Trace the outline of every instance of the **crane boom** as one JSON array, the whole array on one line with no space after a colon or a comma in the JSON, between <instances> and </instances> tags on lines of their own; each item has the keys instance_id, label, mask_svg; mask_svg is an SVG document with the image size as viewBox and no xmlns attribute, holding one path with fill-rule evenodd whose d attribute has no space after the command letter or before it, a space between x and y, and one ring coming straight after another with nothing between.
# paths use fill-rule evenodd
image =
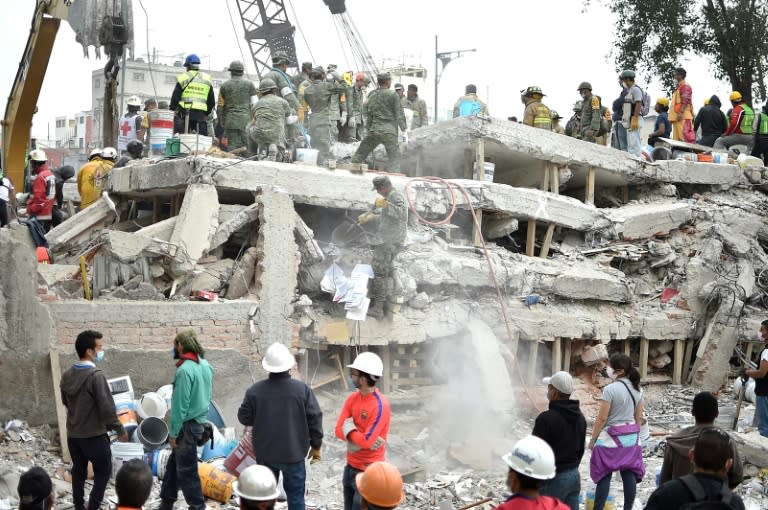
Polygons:
<instances>
[{"instance_id":1,"label":"crane boom","mask_svg":"<svg viewBox=\"0 0 768 510\"><path fill-rule=\"evenodd\" d=\"M283 0L236 0L245 32L245 36L250 48L257 75L260 77L272 68L270 54L276 51L284 51L290 58L290 67L297 67L296 51L294 37L295 28L288 19Z\"/></svg>"}]
</instances>

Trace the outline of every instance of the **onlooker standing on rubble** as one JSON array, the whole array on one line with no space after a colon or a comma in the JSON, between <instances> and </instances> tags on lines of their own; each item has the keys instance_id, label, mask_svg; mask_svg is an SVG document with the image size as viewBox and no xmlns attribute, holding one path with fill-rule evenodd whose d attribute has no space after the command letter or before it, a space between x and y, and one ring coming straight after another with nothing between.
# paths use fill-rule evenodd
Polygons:
<instances>
[{"instance_id":1,"label":"onlooker standing on rubble","mask_svg":"<svg viewBox=\"0 0 768 510\"><path fill-rule=\"evenodd\" d=\"M718 415L718 402L716 397L708 392L700 392L694 397L692 407L692 414L695 420L695 425L687 427L672 434L667 438L665 453L660 475L660 483L679 478L693 472L694 468L688 453L694 446L699 435L704 429L714 427L714 422ZM729 487L735 488L743 481L743 469L741 460L735 443L731 441L733 463L727 473Z\"/></svg>"},{"instance_id":2,"label":"onlooker standing on rubble","mask_svg":"<svg viewBox=\"0 0 768 510\"><path fill-rule=\"evenodd\" d=\"M263 78L260 83L259 90L261 96L257 102L251 106L252 121L246 127L248 150L254 154L264 154L266 158L272 161L282 161L288 142L286 132L286 124L297 122L297 117L291 109L287 101L277 95L277 87L273 80L268 78Z\"/></svg>"},{"instance_id":3,"label":"onlooker standing on rubble","mask_svg":"<svg viewBox=\"0 0 768 510\"><path fill-rule=\"evenodd\" d=\"M263 368L269 373L269 377L251 386L247 391L238 411L238 419L243 426L252 427L252 448L258 463L268 467L277 479L281 471L289 510L305 510L304 500L306 473L305 459L308 450L311 463L320 462L323 435L322 422L322 412L311 388L303 382L291 378L290 371L295 364L295 359L286 346L276 342L269 347L262 361Z\"/></svg>"},{"instance_id":4,"label":"onlooker standing on rubble","mask_svg":"<svg viewBox=\"0 0 768 510\"><path fill-rule=\"evenodd\" d=\"M144 109L145 113L142 118L142 124L141 126L145 133L144 138L142 141L144 145L144 154L145 158L149 153L149 148L151 144L151 130L150 113L158 108L158 102L154 98L150 98L144 101Z\"/></svg>"},{"instance_id":5,"label":"onlooker standing on rubble","mask_svg":"<svg viewBox=\"0 0 768 510\"><path fill-rule=\"evenodd\" d=\"M581 135L581 112L583 104L583 101L579 100L580 101L575 102L573 109L573 114L566 124L565 129L565 134L570 137L580 139Z\"/></svg>"},{"instance_id":6,"label":"onlooker standing on rubble","mask_svg":"<svg viewBox=\"0 0 768 510\"><path fill-rule=\"evenodd\" d=\"M407 88L406 103L407 107L413 111L413 116L410 127L411 130L427 126L429 122L426 102L418 97L418 87L414 84L409 84Z\"/></svg>"},{"instance_id":7,"label":"onlooker standing on rubble","mask_svg":"<svg viewBox=\"0 0 768 510\"><path fill-rule=\"evenodd\" d=\"M389 73L382 73L377 76L378 88L369 94L367 100L363 105L363 116L366 126L366 136L358 147L352 158L351 163L362 163L365 159L378 145L383 144L388 158L388 171L395 173L400 171L400 150L398 140L398 128L403 131L407 130L403 109L398 96L394 91L390 90L391 82L391 77Z\"/></svg>"},{"instance_id":8,"label":"onlooker standing on rubble","mask_svg":"<svg viewBox=\"0 0 768 510\"><path fill-rule=\"evenodd\" d=\"M728 126L728 118L721 109L721 101L717 95L712 95L705 106L698 111L694 121L694 130L696 133L701 127L701 137L695 142L698 144L712 147L717 139L725 132Z\"/></svg>"},{"instance_id":9,"label":"onlooker standing on rubble","mask_svg":"<svg viewBox=\"0 0 768 510\"><path fill-rule=\"evenodd\" d=\"M265 466L259 465L251 465L244 470L233 485L235 494L239 497L240 503L240 510L272 510L280 494L275 477L271 470Z\"/></svg>"},{"instance_id":10,"label":"onlooker standing on rubble","mask_svg":"<svg viewBox=\"0 0 768 510\"><path fill-rule=\"evenodd\" d=\"M380 196L374 203L374 210L370 211L359 216L358 221L362 225L373 221L377 221L377 234L370 242L374 251L371 265L374 272L374 276L371 286L371 297L373 302L368 311L368 315L380 319L385 314L384 305L388 297L388 281L392 275L394 259L403 248L407 234L408 208L404 195L399 191L394 189L389 178L385 176L378 176L373 179L373 187Z\"/></svg>"},{"instance_id":11,"label":"onlooker standing on rubble","mask_svg":"<svg viewBox=\"0 0 768 510\"><path fill-rule=\"evenodd\" d=\"M549 409L541 413L536 419L532 434L542 439L552 448L555 458L556 473L554 478L546 481L540 489L541 494L551 496L561 500L573 510L578 510L581 487L579 471L579 466L585 450L586 432L586 420L579 407L579 401L570 398L574 388L573 378L568 372L560 371L543 380L548 386L547 397L549 401Z\"/></svg>"},{"instance_id":12,"label":"onlooker standing on rubble","mask_svg":"<svg viewBox=\"0 0 768 510\"><path fill-rule=\"evenodd\" d=\"M304 101L307 105L310 112L309 117L309 128L312 147L318 150L317 164L321 166L326 165L330 155L331 146L337 135L337 122L338 112L331 112L334 103L333 99L346 90L346 84L342 81L328 81L324 80L325 73L322 68L318 67L313 69L311 73L312 83L304 91ZM338 101L336 101L336 108L338 108Z\"/></svg>"},{"instance_id":13,"label":"onlooker standing on rubble","mask_svg":"<svg viewBox=\"0 0 768 510\"><path fill-rule=\"evenodd\" d=\"M648 145L653 146L662 138L669 138L670 134L672 130L672 126L668 119L669 104L669 100L664 97L657 98L657 100L654 109L657 113L657 117L654 126L654 131L649 136L648 141Z\"/></svg>"},{"instance_id":14,"label":"onlooker standing on rubble","mask_svg":"<svg viewBox=\"0 0 768 510\"><path fill-rule=\"evenodd\" d=\"M627 152L638 157L642 157L641 137L644 123L644 120L641 114L643 98L643 91L635 83L635 72L631 70L623 70L620 76L624 85L628 90L623 103L622 125L627 131Z\"/></svg>"},{"instance_id":15,"label":"onlooker standing on rubble","mask_svg":"<svg viewBox=\"0 0 768 510\"><path fill-rule=\"evenodd\" d=\"M527 436L516 443L511 452L502 457L509 468L506 483L513 495L494 510L570 510L566 504L550 496L542 494L540 490L547 480L551 480L555 475L555 456L550 446L541 438L534 436Z\"/></svg>"},{"instance_id":16,"label":"onlooker standing on rubble","mask_svg":"<svg viewBox=\"0 0 768 510\"><path fill-rule=\"evenodd\" d=\"M116 510L142 510L143 506L149 497L153 486L153 474L148 464L141 459L131 459L123 464L118 471L115 477L115 488L118 500L116 506Z\"/></svg>"},{"instance_id":17,"label":"onlooker standing on rubble","mask_svg":"<svg viewBox=\"0 0 768 510\"><path fill-rule=\"evenodd\" d=\"M55 494L51 478L43 468L34 466L20 476L17 487L17 491L19 498L19 510L50 510L54 507L55 501Z\"/></svg>"},{"instance_id":18,"label":"onlooker standing on rubble","mask_svg":"<svg viewBox=\"0 0 768 510\"><path fill-rule=\"evenodd\" d=\"M360 505L363 510L390 510L395 508L405 499L402 477L397 467L387 462L377 461L368 466L364 472L356 475L354 482L360 497Z\"/></svg>"},{"instance_id":19,"label":"onlooker standing on rubble","mask_svg":"<svg viewBox=\"0 0 768 510\"><path fill-rule=\"evenodd\" d=\"M691 508L689 504L698 503L693 507L708 508L730 508L734 510L744 510L744 504L740 497L730 491L726 482L726 476L733 462L732 440L726 432L716 427L709 427L701 430L688 456L693 465L693 473L665 482L652 493L645 507L646 510L677 510L683 508ZM711 502L710 506L703 502Z\"/></svg>"},{"instance_id":20,"label":"onlooker standing on rubble","mask_svg":"<svg viewBox=\"0 0 768 510\"><path fill-rule=\"evenodd\" d=\"M674 140L694 143L695 139L695 132L692 125L693 118L692 93L692 88L685 80L687 73L684 68L678 67L673 70L673 77L678 83L669 106L669 120L672 124L672 136Z\"/></svg>"},{"instance_id":21,"label":"onlooker standing on rubble","mask_svg":"<svg viewBox=\"0 0 768 510\"><path fill-rule=\"evenodd\" d=\"M763 105L762 112L757 115L755 121L755 139L751 155L763 159L764 163L768 161L768 103Z\"/></svg>"},{"instance_id":22,"label":"onlooker standing on rubble","mask_svg":"<svg viewBox=\"0 0 768 510\"><path fill-rule=\"evenodd\" d=\"M244 64L239 61L234 61L229 64L230 79L223 83L220 88L217 105L217 117L219 125L223 128L224 143L230 152L246 146L246 135L245 131L251 117L250 112L251 103L256 99L257 91L255 85L248 79L244 79Z\"/></svg>"},{"instance_id":23,"label":"onlooker standing on rubble","mask_svg":"<svg viewBox=\"0 0 768 510\"><path fill-rule=\"evenodd\" d=\"M596 484L594 510L602 510L609 494L611 479L614 471L620 471L624 489L624 509L631 510L635 499L637 482L644 476L645 470L640 442L640 426L642 422L644 404L642 391L640 389L640 375L627 355L616 353L609 358L608 377L615 380L603 389L599 410L593 426L589 447L592 451L590 462L590 476Z\"/></svg>"},{"instance_id":24,"label":"onlooker standing on rubble","mask_svg":"<svg viewBox=\"0 0 768 510\"><path fill-rule=\"evenodd\" d=\"M765 346L760 355L757 369L743 371L743 377L751 377L755 379L756 408L756 412L759 434L768 438L768 319L761 322L759 333L760 339L764 342Z\"/></svg>"},{"instance_id":25,"label":"onlooker standing on rubble","mask_svg":"<svg viewBox=\"0 0 768 510\"><path fill-rule=\"evenodd\" d=\"M35 177L33 182L32 191L26 203L27 214L32 217L36 218L46 232L51 228L53 208L55 201L55 179L48 165L48 161L46 153L40 149L36 149L30 152L30 164Z\"/></svg>"},{"instance_id":26,"label":"onlooker standing on rubble","mask_svg":"<svg viewBox=\"0 0 768 510\"><path fill-rule=\"evenodd\" d=\"M581 139L590 142L595 143L600 131L602 114L601 109L601 102L599 97L592 94L592 85L588 82L582 82L577 89L582 99L582 108L580 118Z\"/></svg>"},{"instance_id":27,"label":"onlooker standing on rubble","mask_svg":"<svg viewBox=\"0 0 768 510\"><path fill-rule=\"evenodd\" d=\"M208 136L208 118L215 109L215 98L213 88L212 77L207 73L199 71L200 59L196 54L191 54L186 57L184 64L186 71L175 78L177 82L171 96L170 109L176 112L174 123L174 131L178 133L185 132L186 121L188 116L188 133L197 133L202 136Z\"/></svg>"},{"instance_id":28,"label":"onlooker standing on rubble","mask_svg":"<svg viewBox=\"0 0 768 510\"><path fill-rule=\"evenodd\" d=\"M488 109L486 104L478 98L476 86L473 84L468 84L465 88L465 95L460 97L456 102L453 109L453 118L468 116L479 115L488 116L489 114Z\"/></svg>"},{"instance_id":29,"label":"onlooker standing on rubble","mask_svg":"<svg viewBox=\"0 0 768 510\"><path fill-rule=\"evenodd\" d=\"M619 97L612 103L612 113L613 129L611 139L611 146L618 150L627 151L627 131L622 122L624 107L623 107L626 95L629 93L629 89L624 85L623 80L619 77L619 84L621 87L621 91Z\"/></svg>"},{"instance_id":30,"label":"onlooker standing on rubble","mask_svg":"<svg viewBox=\"0 0 768 510\"><path fill-rule=\"evenodd\" d=\"M561 134L565 134L564 128L560 125L560 121L562 118L557 111L551 110L552 127L552 131Z\"/></svg>"},{"instance_id":31,"label":"onlooker standing on rubble","mask_svg":"<svg viewBox=\"0 0 768 510\"><path fill-rule=\"evenodd\" d=\"M386 444L390 423L390 402L375 386L377 381L382 377L384 367L381 359L375 354L370 352L363 352L358 355L352 364L348 366L353 383L357 391L348 396L336 422L335 433L338 438L347 443L347 462L343 476L344 510L361 510L360 495L356 483L356 476L375 462L385 460Z\"/></svg>"},{"instance_id":32,"label":"onlooker standing on rubble","mask_svg":"<svg viewBox=\"0 0 768 510\"><path fill-rule=\"evenodd\" d=\"M62 402L67 410L67 443L72 459L72 491L75 510L86 510L84 490L88 463L92 464L94 477L87 507L88 510L99 510L112 470L112 457L107 430L116 431L121 441L129 441L128 435L118 418L110 388L102 371L95 366L104 359L103 338L101 333L88 329L79 334L75 342L75 347L79 360L63 374L60 383Z\"/></svg>"},{"instance_id":33,"label":"onlooker standing on rubble","mask_svg":"<svg viewBox=\"0 0 768 510\"><path fill-rule=\"evenodd\" d=\"M536 86L530 86L521 92L521 101L525 106L523 124L537 128L551 130L552 126L550 110L542 101L544 95L540 87ZM584 120L584 109L582 109L582 127Z\"/></svg>"},{"instance_id":34,"label":"onlooker standing on rubble","mask_svg":"<svg viewBox=\"0 0 768 510\"><path fill-rule=\"evenodd\" d=\"M753 125L755 115L752 109L743 99L741 93L737 91L732 91L729 98L733 107L730 114L729 124L724 134L716 140L713 146L714 149L728 149L733 145L746 145L750 150L754 140L753 135L754 132Z\"/></svg>"},{"instance_id":35,"label":"onlooker standing on rubble","mask_svg":"<svg viewBox=\"0 0 768 510\"><path fill-rule=\"evenodd\" d=\"M205 502L197 467L197 447L202 441L212 395L213 368L204 358L205 351L199 342L194 331L186 330L178 333L173 341L173 359L177 360L173 383L174 387L171 406L171 417L169 425L169 441L172 451L168 459L160 494L161 502L158 510L172 510L180 488L190 510L205 510Z\"/></svg>"}]
</instances>

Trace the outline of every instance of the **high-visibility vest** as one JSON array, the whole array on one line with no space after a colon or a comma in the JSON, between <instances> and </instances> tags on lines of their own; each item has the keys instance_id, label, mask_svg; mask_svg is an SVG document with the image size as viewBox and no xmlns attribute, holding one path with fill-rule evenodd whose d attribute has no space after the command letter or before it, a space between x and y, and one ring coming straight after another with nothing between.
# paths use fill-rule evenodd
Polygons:
<instances>
[{"instance_id":1,"label":"high-visibility vest","mask_svg":"<svg viewBox=\"0 0 768 510\"><path fill-rule=\"evenodd\" d=\"M180 107L186 109L200 110L206 112L208 111L207 99L212 86L212 80L209 74L200 72L195 70L191 70L181 74L176 78L183 91L179 103Z\"/></svg>"},{"instance_id":2,"label":"high-visibility vest","mask_svg":"<svg viewBox=\"0 0 768 510\"><path fill-rule=\"evenodd\" d=\"M768 115L765 113L760 113L759 116L758 135L768 135Z\"/></svg>"},{"instance_id":3,"label":"high-visibility vest","mask_svg":"<svg viewBox=\"0 0 768 510\"><path fill-rule=\"evenodd\" d=\"M746 104L741 105L743 111L742 115L742 119L740 123L740 129L743 134L753 134L753 127L754 119L755 115L753 110Z\"/></svg>"},{"instance_id":4,"label":"high-visibility vest","mask_svg":"<svg viewBox=\"0 0 768 510\"><path fill-rule=\"evenodd\" d=\"M552 122L550 109L546 105L541 104L536 107L536 112L533 121L533 125L538 128L550 130L552 129Z\"/></svg>"}]
</instances>

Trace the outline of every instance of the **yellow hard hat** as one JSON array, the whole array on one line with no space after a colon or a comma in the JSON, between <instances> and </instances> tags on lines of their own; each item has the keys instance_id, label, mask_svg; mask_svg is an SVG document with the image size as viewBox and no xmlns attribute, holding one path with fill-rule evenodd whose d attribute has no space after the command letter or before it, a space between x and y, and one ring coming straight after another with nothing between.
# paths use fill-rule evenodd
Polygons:
<instances>
[{"instance_id":1,"label":"yellow hard hat","mask_svg":"<svg viewBox=\"0 0 768 510\"><path fill-rule=\"evenodd\" d=\"M657 98L656 103L661 105L664 106L669 106L669 99L665 97L659 97L661 98Z\"/></svg>"},{"instance_id":2,"label":"yellow hard hat","mask_svg":"<svg viewBox=\"0 0 768 510\"><path fill-rule=\"evenodd\" d=\"M740 92L736 91L732 91L729 97L729 100L732 101L738 101L742 100L742 96Z\"/></svg>"}]
</instances>

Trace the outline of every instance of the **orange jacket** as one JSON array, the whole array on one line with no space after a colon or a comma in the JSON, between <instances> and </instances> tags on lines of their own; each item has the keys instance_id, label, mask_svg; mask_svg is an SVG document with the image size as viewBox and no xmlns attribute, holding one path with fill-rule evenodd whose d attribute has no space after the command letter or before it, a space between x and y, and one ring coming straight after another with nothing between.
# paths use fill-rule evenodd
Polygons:
<instances>
[{"instance_id":1,"label":"orange jacket","mask_svg":"<svg viewBox=\"0 0 768 510\"><path fill-rule=\"evenodd\" d=\"M373 462L385 460L385 445L375 450L370 449L379 437L386 441L390 423L390 403L386 397L375 388L370 395L362 396L360 392L356 391L347 398L336 423L335 434L339 439L350 441L361 449L353 453L348 451L347 456L347 462L351 467L363 471ZM343 433L343 422L352 417L356 428L345 437Z\"/></svg>"}]
</instances>

